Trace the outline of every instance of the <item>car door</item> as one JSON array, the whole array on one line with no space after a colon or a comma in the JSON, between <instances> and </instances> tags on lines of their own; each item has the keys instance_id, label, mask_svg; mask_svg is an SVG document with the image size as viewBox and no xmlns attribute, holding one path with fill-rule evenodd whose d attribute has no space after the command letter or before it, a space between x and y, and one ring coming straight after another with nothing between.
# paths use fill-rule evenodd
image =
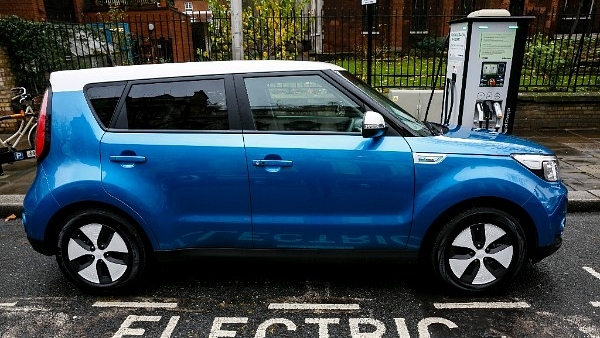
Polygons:
<instances>
[{"instance_id":1,"label":"car door","mask_svg":"<svg viewBox=\"0 0 600 338\"><path fill-rule=\"evenodd\" d=\"M405 247L411 224L414 189L414 171L411 151L403 137L393 136L368 139L361 136L360 129L365 106L339 84L317 72L302 74L283 73L275 76L247 76L237 79L238 92L248 92L240 105L255 129L243 131L249 171L254 248L330 249L401 249Z\"/></svg>"},{"instance_id":2,"label":"car door","mask_svg":"<svg viewBox=\"0 0 600 338\"><path fill-rule=\"evenodd\" d=\"M187 80L175 79L160 82L142 81L128 84L119 107L120 112L103 138L101 144L102 183L107 192L127 204L149 224L163 250L197 247L251 247L251 231L248 181L243 141L233 88L231 77L205 77Z\"/></svg>"}]
</instances>

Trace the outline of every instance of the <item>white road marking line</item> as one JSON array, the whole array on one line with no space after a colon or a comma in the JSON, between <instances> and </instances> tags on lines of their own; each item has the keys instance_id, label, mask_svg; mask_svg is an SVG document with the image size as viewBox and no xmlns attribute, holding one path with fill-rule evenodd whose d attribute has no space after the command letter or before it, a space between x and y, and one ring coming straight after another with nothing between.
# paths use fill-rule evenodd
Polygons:
<instances>
[{"instance_id":1,"label":"white road marking line","mask_svg":"<svg viewBox=\"0 0 600 338\"><path fill-rule=\"evenodd\" d=\"M585 270L595 277L599 279L600 279L600 273L594 270L593 268L589 267L583 267L584 271Z\"/></svg>"},{"instance_id":2,"label":"white road marking line","mask_svg":"<svg viewBox=\"0 0 600 338\"><path fill-rule=\"evenodd\" d=\"M466 303L434 303L434 307L437 309L517 309L528 308L531 306L525 302L468 302Z\"/></svg>"},{"instance_id":3,"label":"white road marking line","mask_svg":"<svg viewBox=\"0 0 600 338\"><path fill-rule=\"evenodd\" d=\"M600 302L590 302L593 307L600 307Z\"/></svg>"},{"instance_id":4,"label":"white road marking line","mask_svg":"<svg viewBox=\"0 0 600 338\"><path fill-rule=\"evenodd\" d=\"M11 307L16 306L17 302L12 302L14 303L0 303L0 307Z\"/></svg>"},{"instance_id":5,"label":"white road marking line","mask_svg":"<svg viewBox=\"0 0 600 338\"><path fill-rule=\"evenodd\" d=\"M176 308L178 303L168 303L146 302L104 302L98 301L91 306L96 307L106 307L129 308Z\"/></svg>"},{"instance_id":6,"label":"white road marking line","mask_svg":"<svg viewBox=\"0 0 600 338\"><path fill-rule=\"evenodd\" d=\"M345 310L349 311L354 310L359 310L360 306L357 304L329 304L291 303L271 303L268 307L269 310Z\"/></svg>"}]
</instances>

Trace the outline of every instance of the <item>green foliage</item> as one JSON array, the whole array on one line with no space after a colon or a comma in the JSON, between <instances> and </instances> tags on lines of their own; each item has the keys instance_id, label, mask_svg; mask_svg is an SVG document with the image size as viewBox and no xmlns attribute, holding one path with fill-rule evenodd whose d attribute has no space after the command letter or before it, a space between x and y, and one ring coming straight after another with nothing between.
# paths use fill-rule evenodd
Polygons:
<instances>
[{"instance_id":1,"label":"green foliage","mask_svg":"<svg viewBox=\"0 0 600 338\"><path fill-rule=\"evenodd\" d=\"M309 26L310 20L302 15L302 10L309 1L305 0L297 2L293 0L257 0L245 2L242 14L242 21L244 38L243 42L245 59L294 59L299 53L303 52L302 42ZM229 9L218 0L208 0L209 4L215 16L210 27L210 51L198 50L197 54L203 59L209 58L217 60L227 59L231 57L231 24L229 18Z\"/></svg>"},{"instance_id":2,"label":"green foliage","mask_svg":"<svg viewBox=\"0 0 600 338\"><path fill-rule=\"evenodd\" d=\"M422 39L416 43L417 48L421 49L423 51L429 53L439 53L444 47L444 43L446 42L446 38L444 37L427 36Z\"/></svg>"},{"instance_id":3,"label":"green foliage","mask_svg":"<svg viewBox=\"0 0 600 338\"><path fill-rule=\"evenodd\" d=\"M570 70L573 65L574 57L574 45L569 43L569 40L553 40L540 34L536 34L527 45L524 61L525 68L523 73L530 73L534 76L542 76L551 86L556 86L560 81L562 76Z\"/></svg>"},{"instance_id":4,"label":"green foliage","mask_svg":"<svg viewBox=\"0 0 600 338\"><path fill-rule=\"evenodd\" d=\"M53 62L55 58L47 54L63 55L69 46L56 45L57 37L52 34L48 34L48 28L49 24L45 22L35 22L27 21L16 16L10 16L0 20L0 44L6 48L15 75L15 79L18 86L23 86L31 89L38 89L33 84L39 81L41 76L50 71L62 68L58 65Z\"/></svg>"},{"instance_id":5,"label":"green foliage","mask_svg":"<svg viewBox=\"0 0 600 338\"><path fill-rule=\"evenodd\" d=\"M15 77L16 85L25 87L34 92L40 93L44 89L50 73L59 70L95 67L115 64L115 56L119 54L128 55L131 45L131 41L123 31L123 27L118 23L107 23L103 25L51 24L53 23L28 21L15 16L0 19L0 45L6 48ZM108 33L112 36L113 43L109 45L106 41ZM128 64L128 58L121 58L120 64Z\"/></svg>"}]
</instances>

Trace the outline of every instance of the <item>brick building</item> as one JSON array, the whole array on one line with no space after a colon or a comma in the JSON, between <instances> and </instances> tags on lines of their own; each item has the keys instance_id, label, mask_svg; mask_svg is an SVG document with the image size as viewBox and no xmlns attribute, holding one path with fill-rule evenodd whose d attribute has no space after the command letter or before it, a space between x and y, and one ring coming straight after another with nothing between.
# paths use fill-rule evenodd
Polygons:
<instances>
[{"instance_id":1,"label":"brick building","mask_svg":"<svg viewBox=\"0 0 600 338\"><path fill-rule=\"evenodd\" d=\"M0 15L16 15L25 19L34 20L46 19L46 7L43 0L27 0L25 1L21 1L17 4L12 1L0 1Z\"/></svg>"},{"instance_id":2,"label":"brick building","mask_svg":"<svg viewBox=\"0 0 600 338\"><path fill-rule=\"evenodd\" d=\"M494 8L507 9L513 15L524 15L545 16L549 18L545 23L544 31L550 34L568 34L575 27L574 33L582 33L586 31L600 32L600 21L594 21L592 15L596 13L598 5L592 0L378 0L373 7L374 14L373 31L375 35L375 45L384 44L397 49L402 49L425 36L445 36L448 32L450 19L463 17L473 11L486 8ZM335 41L339 47L339 40L344 39L342 44L349 51L363 38L367 29L367 6L362 6L360 0L311 0L311 7L323 10L323 20L319 28L322 38L323 51L328 52L328 41ZM340 37L337 31L341 26L346 34ZM315 42L316 33L312 32L313 44L318 46L321 42ZM540 27L531 27L541 31ZM361 16L354 14L363 12ZM386 39L386 41L376 41Z\"/></svg>"},{"instance_id":3,"label":"brick building","mask_svg":"<svg viewBox=\"0 0 600 338\"><path fill-rule=\"evenodd\" d=\"M208 5L203 1L175 1L176 4L180 4L183 10L167 5L167 1L162 0L23 0L19 6L7 1L0 2L0 15L16 15L29 20L61 22L86 23L125 22L122 28L133 37L132 43L139 51L140 57L145 63L162 62L178 62L193 61L195 57L195 47L193 43L193 19L185 14L186 5L192 8L191 4L199 10L208 11ZM119 6L117 11L111 11L109 4Z\"/></svg>"},{"instance_id":4,"label":"brick building","mask_svg":"<svg viewBox=\"0 0 600 338\"><path fill-rule=\"evenodd\" d=\"M600 31L600 22L592 22L591 15L597 12L597 5L594 0L378 0L373 6L374 16L373 29L376 35L375 39L387 39L383 43L397 49L401 49L427 35L444 36L448 29L447 19L462 17L475 10L486 8L498 8L507 9L514 15L548 15L550 19L546 21L544 31L553 34L581 33L587 31ZM145 37L150 33L158 46L166 46L177 37L184 37L194 40L195 45L202 44L202 36L206 33L211 14L207 2L200 0L173 0L169 2L161 0L23 0L19 6L7 1L0 2L0 14L15 14L27 19L38 20L65 20L73 22L92 22L98 19L98 14L108 13L109 9L108 3L122 5L130 17L134 17L136 21L135 33ZM318 18L309 31L312 48L318 53L327 52L333 48L328 44L334 41L339 47L341 38L345 50L352 50L364 36L367 29L367 6L361 6L361 0L309 0L305 11L310 15ZM165 22L172 19L177 15L185 15L189 19L190 27L184 28L174 27L160 28L153 22ZM170 50L178 52L167 59L183 61L188 59L182 46L173 46ZM151 32L145 29L150 23L157 29ZM344 36L338 35L341 27ZM194 27L190 23L200 23Z\"/></svg>"}]
</instances>

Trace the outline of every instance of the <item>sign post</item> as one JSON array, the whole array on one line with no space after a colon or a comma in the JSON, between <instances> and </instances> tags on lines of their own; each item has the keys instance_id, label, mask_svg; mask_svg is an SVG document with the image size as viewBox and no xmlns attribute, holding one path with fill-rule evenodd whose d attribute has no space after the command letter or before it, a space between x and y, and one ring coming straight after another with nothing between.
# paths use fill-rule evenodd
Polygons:
<instances>
[{"instance_id":1,"label":"sign post","mask_svg":"<svg viewBox=\"0 0 600 338\"><path fill-rule=\"evenodd\" d=\"M372 49L373 35L373 18L374 12L373 10L377 0L361 0L361 5L366 6L367 20L367 83L372 86L372 65L373 53Z\"/></svg>"},{"instance_id":2,"label":"sign post","mask_svg":"<svg viewBox=\"0 0 600 338\"><path fill-rule=\"evenodd\" d=\"M242 18L242 0L231 0L231 16L232 38L232 60L243 60L243 41Z\"/></svg>"}]
</instances>

